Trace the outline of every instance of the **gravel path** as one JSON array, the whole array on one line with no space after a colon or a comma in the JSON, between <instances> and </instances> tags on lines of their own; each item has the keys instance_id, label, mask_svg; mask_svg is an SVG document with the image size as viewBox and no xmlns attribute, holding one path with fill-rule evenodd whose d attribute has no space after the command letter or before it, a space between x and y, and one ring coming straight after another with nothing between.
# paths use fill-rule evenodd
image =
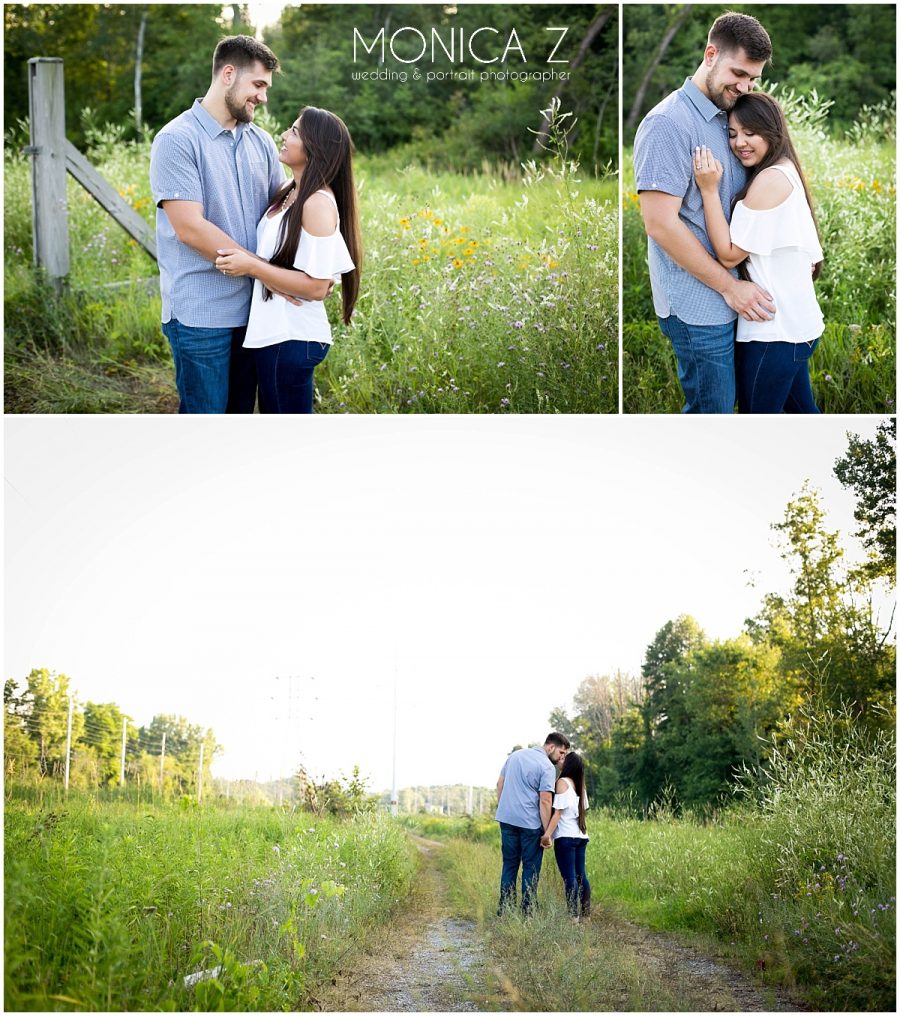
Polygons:
<instances>
[{"instance_id":1,"label":"gravel path","mask_svg":"<svg viewBox=\"0 0 900 1016\"><path fill-rule=\"evenodd\" d=\"M317 1000L316 1009L327 1011L406 1012L477 1012L485 1009L514 1011L522 1008L522 998L497 965L487 958L477 923L453 917L448 907L446 878L433 858L443 844L414 837L423 861L416 886L404 910L394 918L383 936ZM596 908L589 923L583 926L585 947L601 963L611 955L628 956L650 979L666 983L676 1001L675 1007L693 1011L769 1012L804 1011L783 992L763 986L722 962L683 944L672 935L655 932ZM628 992L623 978L621 997L615 993L619 985L616 980L602 1011L634 1011L636 998Z\"/></svg>"}]
</instances>

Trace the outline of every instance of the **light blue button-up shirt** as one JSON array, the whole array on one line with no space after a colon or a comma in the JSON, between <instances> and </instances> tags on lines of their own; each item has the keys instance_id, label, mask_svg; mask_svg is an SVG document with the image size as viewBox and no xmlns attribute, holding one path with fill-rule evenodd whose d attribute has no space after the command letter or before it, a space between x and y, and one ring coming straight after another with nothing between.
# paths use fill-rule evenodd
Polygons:
<instances>
[{"instance_id":1,"label":"light blue button-up shirt","mask_svg":"<svg viewBox=\"0 0 900 1016\"><path fill-rule=\"evenodd\" d=\"M542 827L539 805L539 792L554 790L556 782L556 769L542 747L533 747L516 750L508 757L501 771L504 782L495 818L499 822L534 830Z\"/></svg>"},{"instance_id":2,"label":"light blue button-up shirt","mask_svg":"<svg viewBox=\"0 0 900 1016\"><path fill-rule=\"evenodd\" d=\"M747 172L731 151L728 140L727 112L720 110L688 77L681 89L670 94L648 113L638 128L634 148L634 165L637 190L664 192L681 198L680 218L714 258L714 251L706 230L701 193L693 176L692 157L697 146L706 145L723 165L724 172L718 189L726 216L730 222L732 199L744 186ZM675 262L656 241L648 237L648 261L655 312L663 319L673 314L688 324L707 325L726 324L737 316L720 294L702 283Z\"/></svg>"},{"instance_id":3,"label":"light blue button-up shirt","mask_svg":"<svg viewBox=\"0 0 900 1016\"><path fill-rule=\"evenodd\" d=\"M225 129L207 112L197 98L192 107L163 127L154 139L151 150L150 179L156 210L156 230L163 324L174 318L188 326L214 328L243 326L248 322L253 280L223 276L203 255L179 241L160 203L167 200L183 200L203 203L203 216L243 247L255 252L257 224L268 208L271 196L286 180L273 139L253 123L238 124L235 129Z\"/></svg>"}]
</instances>

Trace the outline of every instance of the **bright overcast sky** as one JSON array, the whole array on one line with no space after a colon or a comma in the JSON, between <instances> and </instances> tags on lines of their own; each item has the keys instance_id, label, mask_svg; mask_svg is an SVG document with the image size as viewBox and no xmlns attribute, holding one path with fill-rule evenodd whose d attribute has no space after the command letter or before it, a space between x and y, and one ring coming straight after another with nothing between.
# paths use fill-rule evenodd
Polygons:
<instances>
[{"instance_id":1,"label":"bright overcast sky","mask_svg":"<svg viewBox=\"0 0 900 1016\"><path fill-rule=\"evenodd\" d=\"M218 776L266 779L293 771L301 751L315 775L347 772L357 762L379 791L391 785L394 679L398 689L398 784L492 783L510 747L544 737L552 708L566 706L583 677L620 668L637 674L646 644L668 619L690 612L713 637L736 636L764 592L787 588L787 576L768 529L807 476L824 492L832 527L852 532L852 501L830 472L850 429L869 438L878 422L875 418L331 417L298 418L6 418L6 676L22 681L33 666L69 674L80 701L114 701L140 725L157 713L176 713L213 729L226 750L213 769Z\"/></svg>"}]
</instances>

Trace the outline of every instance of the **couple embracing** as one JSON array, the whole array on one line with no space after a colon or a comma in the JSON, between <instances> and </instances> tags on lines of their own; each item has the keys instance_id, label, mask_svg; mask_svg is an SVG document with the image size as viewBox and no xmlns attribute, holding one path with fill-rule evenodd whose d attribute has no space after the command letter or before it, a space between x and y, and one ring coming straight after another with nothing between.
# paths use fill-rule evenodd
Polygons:
<instances>
[{"instance_id":1,"label":"couple embracing","mask_svg":"<svg viewBox=\"0 0 900 1016\"><path fill-rule=\"evenodd\" d=\"M314 402L313 371L329 352L332 336L323 301L338 281L342 284L342 319L349 324L358 293L362 253L351 162L352 142L344 122L328 111L306 106L281 137L281 149L253 121L256 108L265 103L279 61L268 47L249 36L230 36L219 42L213 57L212 80L206 95L159 131L152 144L150 176L156 211L163 331L171 346L182 413L253 413L258 396L261 413L310 413Z\"/></svg>"},{"instance_id":2,"label":"couple embracing","mask_svg":"<svg viewBox=\"0 0 900 1016\"><path fill-rule=\"evenodd\" d=\"M634 146L635 175L648 242L648 257L654 306L662 330L672 343L685 400L684 413L732 413L736 403L740 413L819 413L810 385L809 360L825 330L814 288L823 257L810 194L780 106L770 95L752 91L773 53L770 37L753 16L728 12L713 23L699 68L682 86L650 111L639 127Z\"/></svg>"},{"instance_id":3,"label":"couple embracing","mask_svg":"<svg viewBox=\"0 0 900 1016\"><path fill-rule=\"evenodd\" d=\"M552 845L564 885L569 912L575 922L590 913L591 890L584 866L588 840L585 817L588 804L584 781L584 767L581 757L570 750L570 742L562 733L550 732L543 745L520 749L511 753L504 764L497 784L498 805L496 816L501 831L502 867L499 910L500 915L516 904L518 870L522 869L522 909L527 915L534 907L544 850Z\"/></svg>"}]
</instances>

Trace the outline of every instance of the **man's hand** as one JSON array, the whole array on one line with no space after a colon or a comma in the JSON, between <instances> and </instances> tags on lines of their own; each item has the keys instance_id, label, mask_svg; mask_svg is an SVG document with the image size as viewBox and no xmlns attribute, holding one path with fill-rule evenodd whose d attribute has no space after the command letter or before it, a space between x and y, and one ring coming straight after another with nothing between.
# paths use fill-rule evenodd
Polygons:
<instances>
[{"instance_id":1,"label":"man's hand","mask_svg":"<svg viewBox=\"0 0 900 1016\"><path fill-rule=\"evenodd\" d=\"M544 834L540 840L540 846L545 849L550 848L552 844L551 838L548 834Z\"/></svg>"},{"instance_id":2,"label":"man's hand","mask_svg":"<svg viewBox=\"0 0 900 1016\"><path fill-rule=\"evenodd\" d=\"M776 309L772 296L753 282L737 280L733 280L731 284L721 293L728 305L743 318L748 321L764 321L771 320L775 315Z\"/></svg>"},{"instance_id":3,"label":"man's hand","mask_svg":"<svg viewBox=\"0 0 900 1016\"><path fill-rule=\"evenodd\" d=\"M295 296L285 293L280 292L277 290L270 290L274 295L282 298L291 304L298 306L302 305L305 301Z\"/></svg>"}]
</instances>

